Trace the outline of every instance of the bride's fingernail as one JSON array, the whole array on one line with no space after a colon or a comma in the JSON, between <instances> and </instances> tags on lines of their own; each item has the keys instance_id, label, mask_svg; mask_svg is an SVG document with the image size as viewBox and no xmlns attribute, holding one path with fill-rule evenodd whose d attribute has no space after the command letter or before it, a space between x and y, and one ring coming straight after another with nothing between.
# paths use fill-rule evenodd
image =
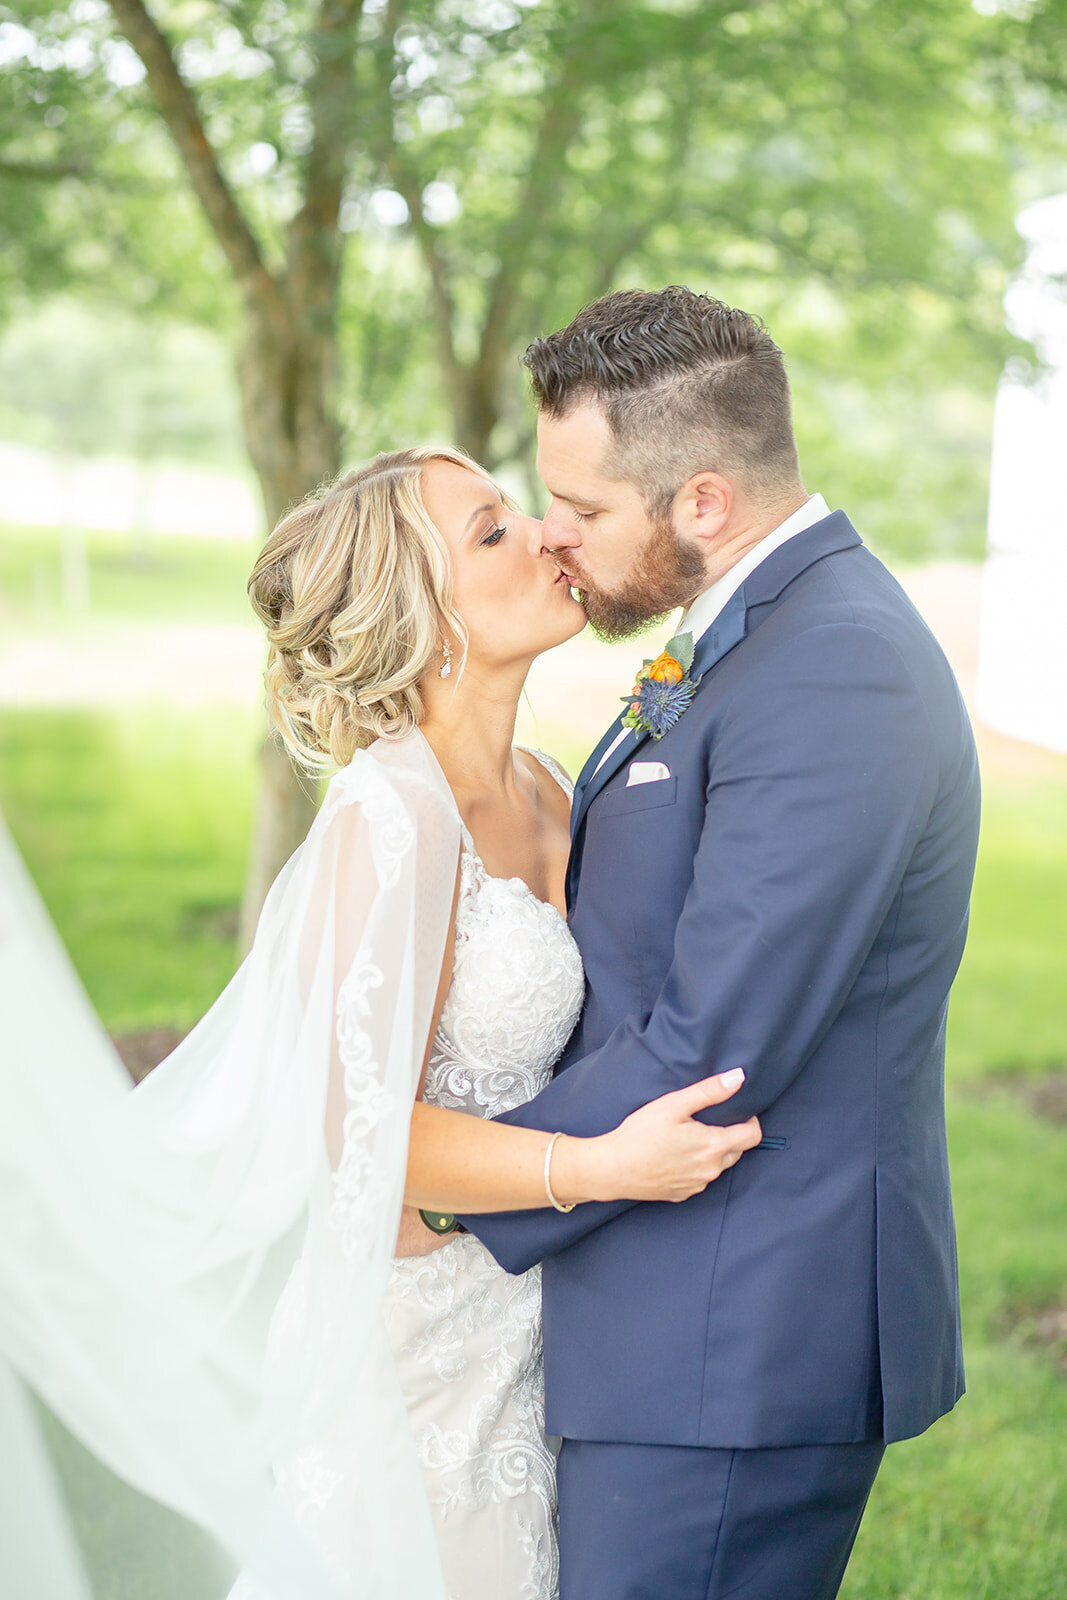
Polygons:
<instances>
[{"instance_id":1,"label":"bride's fingernail","mask_svg":"<svg viewBox=\"0 0 1067 1600\"><path fill-rule=\"evenodd\" d=\"M720 1080L723 1086L731 1088L738 1086L744 1081L745 1075L744 1070L739 1068L729 1070L725 1073L720 1075Z\"/></svg>"}]
</instances>

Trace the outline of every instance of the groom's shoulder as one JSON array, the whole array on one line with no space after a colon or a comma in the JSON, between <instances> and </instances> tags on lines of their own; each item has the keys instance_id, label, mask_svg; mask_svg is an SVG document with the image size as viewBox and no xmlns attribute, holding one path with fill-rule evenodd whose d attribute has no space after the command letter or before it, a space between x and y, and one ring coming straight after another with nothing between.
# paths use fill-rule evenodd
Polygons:
<instances>
[{"instance_id":1,"label":"groom's shoulder","mask_svg":"<svg viewBox=\"0 0 1067 1600\"><path fill-rule=\"evenodd\" d=\"M771 599L750 609L746 654L739 651L734 689L738 702L761 699L770 685L789 685L795 699L807 683L815 700L831 688L835 695L853 693L868 700L872 722L877 722L884 690L898 691L912 698L937 727L958 733L966 719L954 673L937 639L898 580L858 538L801 566Z\"/></svg>"},{"instance_id":2,"label":"groom's shoulder","mask_svg":"<svg viewBox=\"0 0 1067 1600\"><path fill-rule=\"evenodd\" d=\"M749 619L754 633L763 632L763 622L772 622L760 644L766 649L784 635L795 636L817 628L864 630L910 660L928 658L931 664L947 665L939 645L906 591L881 560L856 536L852 542L828 551L800 567L778 591L761 604L758 598Z\"/></svg>"}]
</instances>

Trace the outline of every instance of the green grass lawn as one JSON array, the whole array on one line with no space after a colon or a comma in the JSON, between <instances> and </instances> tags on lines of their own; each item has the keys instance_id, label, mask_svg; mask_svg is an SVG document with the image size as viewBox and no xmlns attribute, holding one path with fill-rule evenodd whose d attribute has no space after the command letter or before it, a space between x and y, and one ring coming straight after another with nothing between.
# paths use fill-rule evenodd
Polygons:
<instances>
[{"instance_id":1,"label":"green grass lawn","mask_svg":"<svg viewBox=\"0 0 1067 1600\"><path fill-rule=\"evenodd\" d=\"M0 713L0 804L93 1002L109 1030L116 1033L164 1025L188 1027L200 1017L233 973L237 911L244 882L254 803L260 726L256 714L230 707L209 716L145 707L126 710L121 717L45 711Z\"/></svg>"},{"instance_id":2,"label":"green grass lawn","mask_svg":"<svg viewBox=\"0 0 1067 1600\"><path fill-rule=\"evenodd\" d=\"M175 537L156 537L146 549L138 549L127 535L97 530L85 534L92 626L112 620L226 622L249 623L251 615L245 587L256 554L251 544L241 540L226 541ZM61 608L61 537L58 530L5 524L0 529L0 623L24 629L56 625L71 627L71 618Z\"/></svg>"}]
</instances>

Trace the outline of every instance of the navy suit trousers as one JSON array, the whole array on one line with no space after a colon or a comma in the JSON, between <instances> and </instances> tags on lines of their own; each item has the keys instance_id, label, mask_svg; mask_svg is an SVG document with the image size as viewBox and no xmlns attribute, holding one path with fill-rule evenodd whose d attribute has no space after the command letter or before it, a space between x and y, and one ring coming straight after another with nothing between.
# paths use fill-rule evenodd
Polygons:
<instances>
[{"instance_id":1,"label":"navy suit trousers","mask_svg":"<svg viewBox=\"0 0 1067 1600\"><path fill-rule=\"evenodd\" d=\"M727 1600L832 1600L837 1594L884 1448L882 1441L748 1450L607 1443L563 1439L558 1465L561 1575L560 1600Z\"/></svg>"}]
</instances>

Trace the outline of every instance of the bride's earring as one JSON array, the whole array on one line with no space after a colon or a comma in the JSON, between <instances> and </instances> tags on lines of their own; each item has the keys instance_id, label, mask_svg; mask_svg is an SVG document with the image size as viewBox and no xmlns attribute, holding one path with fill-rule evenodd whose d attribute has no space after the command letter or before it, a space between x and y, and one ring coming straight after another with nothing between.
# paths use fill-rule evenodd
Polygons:
<instances>
[{"instance_id":1,"label":"bride's earring","mask_svg":"<svg viewBox=\"0 0 1067 1600\"><path fill-rule=\"evenodd\" d=\"M452 650L447 641L442 641L442 651L444 656L444 660L443 664L439 670L439 674L442 679L447 679L450 675L452 670L451 666Z\"/></svg>"}]
</instances>

